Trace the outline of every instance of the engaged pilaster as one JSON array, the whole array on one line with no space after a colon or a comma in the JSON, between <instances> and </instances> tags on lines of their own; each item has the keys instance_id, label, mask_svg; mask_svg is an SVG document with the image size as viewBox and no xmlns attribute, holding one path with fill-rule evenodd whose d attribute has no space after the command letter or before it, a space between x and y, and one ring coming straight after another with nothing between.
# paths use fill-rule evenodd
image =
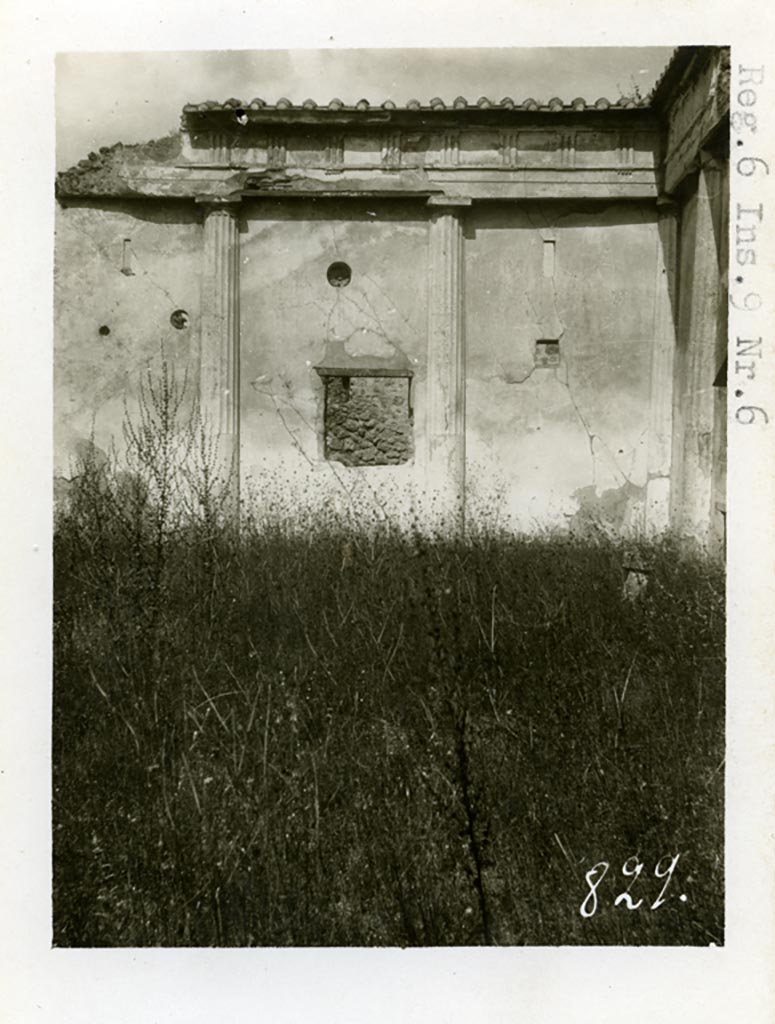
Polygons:
<instances>
[{"instance_id":1,"label":"engaged pilaster","mask_svg":"<svg viewBox=\"0 0 775 1024\"><path fill-rule=\"evenodd\" d=\"M684 385L673 407L677 422L675 442L681 449L674 481L677 492L673 501L675 524L680 532L702 541L708 540L713 469L714 391L717 324L721 292L719 269L719 255L714 228L714 204L718 199L722 176L720 165L713 157L703 153L696 202L696 218L688 316L688 329L685 344Z\"/></svg>"},{"instance_id":2,"label":"engaged pilaster","mask_svg":"<svg viewBox=\"0 0 775 1024\"><path fill-rule=\"evenodd\" d=\"M462 215L471 202L468 198L431 197L427 202L430 209L429 240L429 306L427 368L427 474L429 486L441 500L443 518L463 526L465 499L465 386L466 364L463 311L463 230Z\"/></svg>"},{"instance_id":3,"label":"engaged pilaster","mask_svg":"<svg viewBox=\"0 0 775 1024\"><path fill-rule=\"evenodd\" d=\"M238 204L217 204L209 202L205 208L204 231L204 262L202 288L202 334L200 392L202 408L211 428L218 435L220 452L234 479L238 481L239 441L239 377L240 355L239 318L239 210Z\"/></svg>"},{"instance_id":4,"label":"engaged pilaster","mask_svg":"<svg viewBox=\"0 0 775 1024\"><path fill-rule=\"evenodd\" d=\"M654 534L665 532L670 524L670 497L672 457L674 367L677 314L677 240L678 208L670 199L659 199L657 203L659 246L656 270L654 324L650 389L650 407L645 522L647 533Z\"/></svg>"}]
</instances>

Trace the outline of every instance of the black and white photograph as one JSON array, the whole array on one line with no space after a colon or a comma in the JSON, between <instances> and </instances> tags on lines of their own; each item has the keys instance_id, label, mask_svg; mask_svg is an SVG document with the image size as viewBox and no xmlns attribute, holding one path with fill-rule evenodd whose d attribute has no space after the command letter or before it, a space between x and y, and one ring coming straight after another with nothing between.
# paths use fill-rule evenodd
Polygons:
<instances>
[{"instance_id":1,"label":"black and white photograph","mask_svg":"<svg viewBox=\"0 0 775 1024\"><path fill-rule=\"evenodd\" d=\"M54 942L63 946L222 946L723 945L724 609L730 52L726 46L676 48L62 55L57 62L59 103L54 316L54 586L53 883ZM95 90L104 93L85 125L78 113ZM137 143L152 118L171 130ZM141 76L157 88L127 90Z\"/></svg>"},{"instance_id":2,"label":"black and white photograph","mask_svg":"<svg viewBox=\"0 0 775 1024\"><path fill-rule=\"evenodd\" d=\"M210 1024L214 1021L335 1024L622 1024L767 1024L775 1010L771 978L775 930L775 685L775 383L773 281L775 17L759 0L740 10L682 0L548 0L541 8L498 0L356 5L350 0L263 0L255 6L76 0L61 10L10 0L3 22L3 238L0 255L0 433L3 451L0 766L0 982L8 1020L51 1024Z\"/></svg>"}]
</instances>

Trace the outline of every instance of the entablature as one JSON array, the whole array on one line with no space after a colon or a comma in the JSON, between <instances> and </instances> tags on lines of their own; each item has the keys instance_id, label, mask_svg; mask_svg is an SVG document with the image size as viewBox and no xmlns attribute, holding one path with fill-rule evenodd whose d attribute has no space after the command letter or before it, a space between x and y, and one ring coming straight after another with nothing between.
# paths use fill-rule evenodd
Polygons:
<instances>
[{"instance_id":1,"label":"entablature","mask_svg":"<svg viewBox=\"0 0 775 1024\"><path fill-rule=\"evenodd\" d=\"M207 124L197 127L189 124L182 129L180 167L324 171L332 175L363 171L396 171L404 169L509 171L513 169L614 170L653 170L659 162L659 133L657 124L638 110L638 115L582 118L512 118L508 124L418 124L415 128L364 124L308 125L285 121L272 124L261 122L240 127Z\"/></svg>"}]
</instances>

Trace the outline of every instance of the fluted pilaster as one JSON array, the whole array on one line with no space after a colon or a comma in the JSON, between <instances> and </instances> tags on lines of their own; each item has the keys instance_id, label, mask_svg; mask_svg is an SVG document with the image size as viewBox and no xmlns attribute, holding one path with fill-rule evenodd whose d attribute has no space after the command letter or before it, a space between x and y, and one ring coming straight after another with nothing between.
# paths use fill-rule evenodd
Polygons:
<instances>
[{"instance_id":1,"label":"fluted pilaster","mask_svg":"<svg viewBox=\"0 0 775 1024\"><path fill-rule=\"evenodd\" d=\"M677 313L677 241L678 207L670 200L659 200L657 207L659 246L656 263L655 298L651 367L647 478L645 518L646 531L651 534L665 533L670 523L670 497L672 458L674 371Z\"/></svg>"},{"instance_id":2,"label":"fluted pilaster","mask_svg":"<svg viewBox=\"0 0 775 1024\"><path fill-rule=\"evenodd\" d=\"M239 377L240 355L239 320L239 229L238 206L230 205L207 205L204 224L204 260L202 294L201 403L209 422L219 438L222 453L238 476L239 438Z\"/></svg>"},{"instance_id":3,"label":"fluted pilaster","mask_svg":"<svg viewBox=\"0 0 775 1024\"><path fill-rule=\"evenodd\" d=\"M433 197L429 202L430 212L429 235L429 303L427 375L427 468L429 483L442 497L446 513L463 517L465 482L465 387L466 361L463 310L463 235L462 213L471 201Z\"/></svg>"},{"instance_id":4,"label":"fluted pilaster","mask_svg":"<svg viewBox=\"0 0 775 1024\"><path fill-rule=\"evenodd\" d=\"M674 438L675 470L673 474L672 523L683 534L705 542L708 536L713 472L714 382L716 371L717 321L721 291L718 251L714 228L714 207L721 187L722 173L719 163L711 156L703 156L699 178L696 205L696 218L688 310L688 321L684 355L683 386L674 404L675 431Z\"/></svg>"}]
</instances>

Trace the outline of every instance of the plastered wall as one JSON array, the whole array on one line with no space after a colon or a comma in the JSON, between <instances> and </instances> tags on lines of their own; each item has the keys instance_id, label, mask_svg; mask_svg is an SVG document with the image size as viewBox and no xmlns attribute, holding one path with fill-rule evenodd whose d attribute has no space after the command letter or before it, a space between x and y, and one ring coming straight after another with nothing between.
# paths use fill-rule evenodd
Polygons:
<instances>
[{"instance_id":1,"label":"plastered wall","mask_svg":"<svg viewBox=\"0 0 775 1024\"><path fill-rule=\"evenodd\" d=\"M640 527L646 479L651 366L656 290L668 287L657 271L662 258L653 208L645 204L623 203L582 207L547 203L521 207L497 205L475 207L467 217L465 284L467 367L466 438L470 503L496 501L499 517L522 529L591 523L616 530ZM536 361L536 341L559 340L559 364L539 366Z\"/></svg>"},{"instance_id":2,"label":"plastered wall","mask_svg":"<svg viewBox=\"0 0 775 1024\"><path fill-rule=\"evenodd\" d=\"M264 201L245 204L241 230L241 471L246 491L280 490L295 502L359 500L395 511L422 477L424 429L427 304L427 220L423 202ZM361 364L400 365L411 371L415 458L403 464L352 468L324 458L324 383L314 367L345 359ZM331 287L326 272L333 262L347 262L352 276L347 287Z\"/></svg>"},{"instance_id":3,"label":"plastered wall","mask_svg":"<svg viewBox=\"0 0 775 1024\"><path fill-rule=\"evenodd\" d=\"M55 413L54 474L69 477L80 445L93 435L96 445L106 451L113 441L121 449L125 402L130 415L135 415L139 382L149 365L158 374L162 349L181 381L188 368L192 388L197 385L202 231L201 219L194 205L136 200L132 201L72 202L56 209L54 399ZM169 320L177 309L188 313L188 325L178 331Z\"/></svg>"},{"instance_id":4,"label":"plastered wall","mask_svg":"<svg viewBox=\"0 0 775 1024\"><path fill-rule=\"evenodd\" d=\"M465 211L462 280L466 361L466 500L469 517L485 516L522 531L569 525L615 532L641 527L646 473L654 309L664 287L655 209L647 203L479 204ZM294 507L324 503L359 504L411 518L427 481L428 212L422 200L245 200L239 215L240 427L242 493ZM138 382L147 365L158 369L161 347L178 372L198 380L203 228L195 205L136 201L69 205L58 212L56 273L55 472L66 476L72 454L91 433L102 448L120 440L125 407L135 408ZM316 369L343 362L401 370L411 416L412 438L394 464L346 465L347 459L325 458L325 382ZM352 274L346 287L333 287L326 274L333 262L346 262ZM188 312L188 326L178 331L169 321L175 308Z\"/></svg>"}]
</instances>

